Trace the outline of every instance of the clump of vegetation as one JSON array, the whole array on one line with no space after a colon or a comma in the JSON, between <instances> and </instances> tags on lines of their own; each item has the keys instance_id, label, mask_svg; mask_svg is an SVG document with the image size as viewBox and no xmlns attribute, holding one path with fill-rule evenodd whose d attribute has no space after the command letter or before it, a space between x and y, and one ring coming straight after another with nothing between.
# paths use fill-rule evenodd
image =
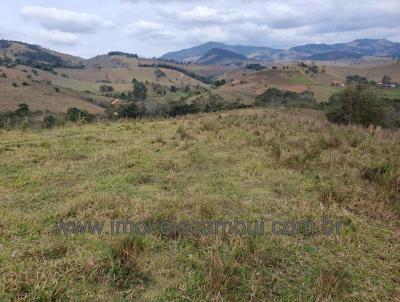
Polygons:
<instances>
[{"instance_id":1,"label":"clump of vegetation","mask_svg":"<svg viewBox=\"0 0 400 302\"><path fill-rule=\"evenodd\" d=\"M103 272L108 275L112 285L118 290L128 291L136 287L140 288L148 284L151 280L150 276L139 268L137 259L143 251L144 247L143 239L139 237L127 237L122 240L112 248L111 256L108 262L106 262L103 268Z\"/></svg>"},{"instance_id":2,"label":"clump of vegetation","mask_svg":"<svg viewBox=\"0 0 400 302\"><path fill-rule=\"evenodd\" d=\"M357 75L351 75L346 77L346 83L350 85L353 84L359 84L366 85L370 82L369 81L366 77L364 77Z\"/></svg>"},{"instance_id":3,"label":"clump of vegetation","mask_svg":"<svg viewBox=\"0 0 400 302\"><path fill-rule=\"evenodd\" d=\"M314 100L314 94L310 91L306 91L302 93L298 93L287 91L280 90L276 88L268 88L264 93L256 97L255 104L256 106L273 107L278 107L282 106L287 107L295 107L316 109L320 109L320 105Z\"/></svg>"},{"instance_id":4,"label":"clump of vegetation","mask_svg":"<svg viewBox=\"0 0 400 302\"><path fill-rule=\"evenodd\" d=\"M145 83L138 81L135 79L134 78L132 82L133 84L133 89L131 97L133 101L142 101L146 100L147 96L147 88Z\"/></svg>"},{"instance_id":5,"label":"clump of vegetation","mask_svg":"<svg viewBox=\"0 0 400 302\"><path fill-rule=\"evenodd\" d=\"M54 116L50 115L49 115L45 117L43 121L43 127L47 129L54 128L56 125L57 120L56 119Z\"/></svg>"},{"instance_id":6,"label":"clump of vegetation","mask_svg":"<svg viewBox=\"0 0 400 302\"><path fill-rule=\"evenodd\" d=\"M101 85L100 87L100 91L103 95L110 96L111 96L111 95L114 90L115 89L111 86L107 85Z\"/></svg>"},{"instance_id":7,"label":"clump of vegetation","mask_svg":"<svg viewBox=\"0 0 400 302\"><path fill-rule=\"evenodd\" d=\"M247 63L246 68L249 69L257 71L260 71L266 69L266 67L257 63L251 63L253 64L248 64Z\"/></svg>"},{"instance_id":8,"label":"clump of vegetation","mask_svg":"<svg viewBox=\"0 0 400 302\"><path fill-rule=\"evenodd\" d=\"M226 80L224 79L220 79L222 80L216 80L214 84L217 88L218 87L222 86L226 84Z\"/></svg>"},{"instance_id":9,"label":"clump of vegetation","mask_svg":"<svg viewBox=\"0 0 400 302\"><path fill-rule=\"evenodd\" d=\"M94 120L94 116L88 112L89 111L83 110L83 111L75 107L74 107L67 109L67 113L66 117L67 121L74 122L83 121L87 122L91 122Z\"/></svg>"},{"instance_id":10,"label":"clump of vegetation","mask_svg":"<svg viewBox=\"0 0 400 302\"><path fill-rule=\"evenodd\" d=\"M166 77L166 73L161 70L160 68L156 67L155 70L155 75L157 79L160 79Z\"/></svg>"},{"instance_id":11,"label":"clump of vegetation","mask_svg":"<svg viewBox=\"0 0 400 302\"><path fill-rule=\"evenodd\" d=\"M400 116L399 118L400 108L399 101L395 100L390 100L378 97L378 96L373 88L363 85L353 85L355 86L350 86L341 92L332 96L327 107L327 118L331 121L340 124L359 124L367 127L371 125L386 127L399 127Z\"/></svg>"},{"instance_id":12,"label":"clump of vegetation","mask_svg":"<svg viewBox=\"0 0 400 302\"><path fill-rule=\"evenodd\" d=\"M113 51L108 53L109 56L125 56L129 58L138 58L138 55L137 54L133 54L120 51Z\"/></svg>"}]
</instances>

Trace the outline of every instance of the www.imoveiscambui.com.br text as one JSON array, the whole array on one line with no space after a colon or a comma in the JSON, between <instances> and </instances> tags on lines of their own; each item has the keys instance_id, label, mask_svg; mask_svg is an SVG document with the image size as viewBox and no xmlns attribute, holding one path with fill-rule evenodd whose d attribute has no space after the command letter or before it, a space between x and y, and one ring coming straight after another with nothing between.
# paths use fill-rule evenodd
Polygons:
<instances>
[{"instance_id":1,"label":"www.imoveiscambui.com.br text","mask_svg":"<svg viewBox=\"0 0 400 302\"><path fill-rule=\"evenodd\" d=\"M56 222L53 227L53 234L64 235L77 235L82 234L105 235L115 236L124 235L157 235L172 236L176 235L183 236L236 236L251 235L260 236L268 233L268 229L273 235L318 235L333 236L339 234L342 223L327 217L323 217L320 221L317 222L310 219L298 220L291 219L285 220L276 220L268 223L261 220L257 221L246 221L237 219L231 220L221 220L215 221L211 220L203 221L196 220L166 221L149 222L145 221L115 220L110 220L109 223L89 220L85 221L73 220Z\"/></svg>"}]
</instances>

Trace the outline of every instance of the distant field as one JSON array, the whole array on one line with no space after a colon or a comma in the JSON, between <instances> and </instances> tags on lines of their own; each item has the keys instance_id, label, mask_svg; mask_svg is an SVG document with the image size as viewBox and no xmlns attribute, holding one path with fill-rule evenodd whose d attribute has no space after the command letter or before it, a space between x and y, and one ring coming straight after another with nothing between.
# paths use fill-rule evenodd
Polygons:
<instances>
[{"instance_id":1,"label":"distant field","mask_svg":"<svg viewBox=\"0 0 400 302\"><path fill-rule=\"evenodd\" d=\"M327 73L334 75L344 80L346 76L358 74L358 75L366 77L371 80L375 81L380 82L384 74L385 75L389 75L393 81L400 82L400 64L390 63L384 63L386 64L380 63L382 64L375 64L371 66L367 64L358 65L342 66L326 66Z\"/></svg>"},{"instance_id":2,"label":"distant field","mask_svg":"<svg viewBox=\"0 0 400 302\"><path fill-rule=\"evenodd\" d=\"M299 110L252 110L197 115L174 119L160 119L63 127L48 131L0 131L0 193L1 197L0 250L1 301L289 301L397 301L400 296L399 278L400 250L399 226L400 204L396 189L400 182L400 132L333 126L318 112ZM265 232L260 236L243 235L197 236L178 231L164 235L158 232L148 236L76 234L65 235L54 233L54 224L59 221L105 222L104 231L109 231L111 220L141 221L159 223L163 221L235 221L265 221ZM319 224L327 218L340 224L338 235L313 234L299 227L300 234L286 235L272 232L272 222L287 223L307 219ZM391 172L381 176L382 166Z\"/></svg>"}]
</instances>

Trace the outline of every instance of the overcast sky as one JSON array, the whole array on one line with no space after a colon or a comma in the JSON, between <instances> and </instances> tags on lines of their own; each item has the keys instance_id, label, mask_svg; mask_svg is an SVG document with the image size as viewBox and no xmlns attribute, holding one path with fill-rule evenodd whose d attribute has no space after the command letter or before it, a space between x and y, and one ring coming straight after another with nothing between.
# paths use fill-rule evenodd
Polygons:
<instances>
[{"instance_id":1,"label":"overcast sky","mask_svg":"<svg viewBox=\"0 0 400 302\"><path fill-rule=\"evenodd\" d=\"M400 0L394 0L272 0L207 0L203 1L191 0L150 0L146 1L132 0L39 0L35 1L19 0L0 0L0 38L23 41L88 58L113 50L119 50L147 56L159 56L166 52L194 46L208 41L286 48L307 43L328 43L345 42L360 38L385 38L400 42Z\"/></svg>"}]
</instances>

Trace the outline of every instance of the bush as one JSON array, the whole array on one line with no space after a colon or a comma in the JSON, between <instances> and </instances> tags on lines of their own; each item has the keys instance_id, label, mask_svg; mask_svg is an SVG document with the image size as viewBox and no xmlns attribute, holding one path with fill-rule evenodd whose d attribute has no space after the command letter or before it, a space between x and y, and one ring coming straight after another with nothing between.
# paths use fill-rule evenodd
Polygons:
<instances>
[{"instance_id":1,"label":"bush","mask_svg":"<svg viewBox=\"0 0 400 302\"><path fill-rule=\"evenodd\" d=\"M73 122L77 122L80 118L80 110L78 108L72 107L67 110L67 120Z\"/></svg>"},{"instance_id":2,"label":"bush","mask_svg":"<svg viewBox=\"0 0 400 302\"><path fill-rule=\"evenodd\" d=\"M269 88L262 94L256 97L255 104L257 106L274 107L278 107L282 106L287 107L295 107L315 109L319 109L321 107L314 101L314 94L310 91L306 91L302 93L298 93L287 91L280 90L275 88Z\"/></svg>"},{"instance_id":3,"label":"bush","mask_svg":"<svg viewBox=\"0 0 400 302\"><path fill-rule=\"evenodd\" d=\"M132 96L134 101L142 101L146 100L147 96L147 89L145 83L140 82L135 79L134 78L132 82L133 84L133 91Z\"/></svg>"},{"instance_id":4,"label":"bush","mask_svg":"<svg viewBox=\"0 0 400 302\"><path fill-rule=\"evenodd\" d=\"M159 79L165 77L166 77L166 73L164 72L159 68L155 68L155 75L157 79Z\"/></svg>"},{"instance_id":5,"label":"bush","mask_svg":"<svg viewBox=\"0 0 400 302\"><path fill-rule=\"evenodd\" d=\"M134 118L139 117L144 115L144 109L143 107L136 104L136 103L131 102L127 104L122 106L119 106L117 110L118 116L121 118Z\"/></svg>"},{"instance_id":6,"label":"bush","mask_svg":"<svg viewBox=\"0 0 400 302\"><path fill-rule=\"evenodd\" d=\"M360 85L346 87L344 91L333 95L330 99L327 115L328 120L335 123L348 125L349 124L359 124L364 126L375 125L383 125L383 108L382 104L372 89L366 86Z\"/></svg>"},{"instance_id":7,"label":"bush","mask_svg":"<svg viewBox=\"0 0 400 302\"><path fill-rule=\"evenodd\" d=\"M44 128L49 129L55 127L56 123L56 121L57 121L55 117L51 115L49 115L45 117L43 122L43 126Z\"/></svg>"}]
</instances>

